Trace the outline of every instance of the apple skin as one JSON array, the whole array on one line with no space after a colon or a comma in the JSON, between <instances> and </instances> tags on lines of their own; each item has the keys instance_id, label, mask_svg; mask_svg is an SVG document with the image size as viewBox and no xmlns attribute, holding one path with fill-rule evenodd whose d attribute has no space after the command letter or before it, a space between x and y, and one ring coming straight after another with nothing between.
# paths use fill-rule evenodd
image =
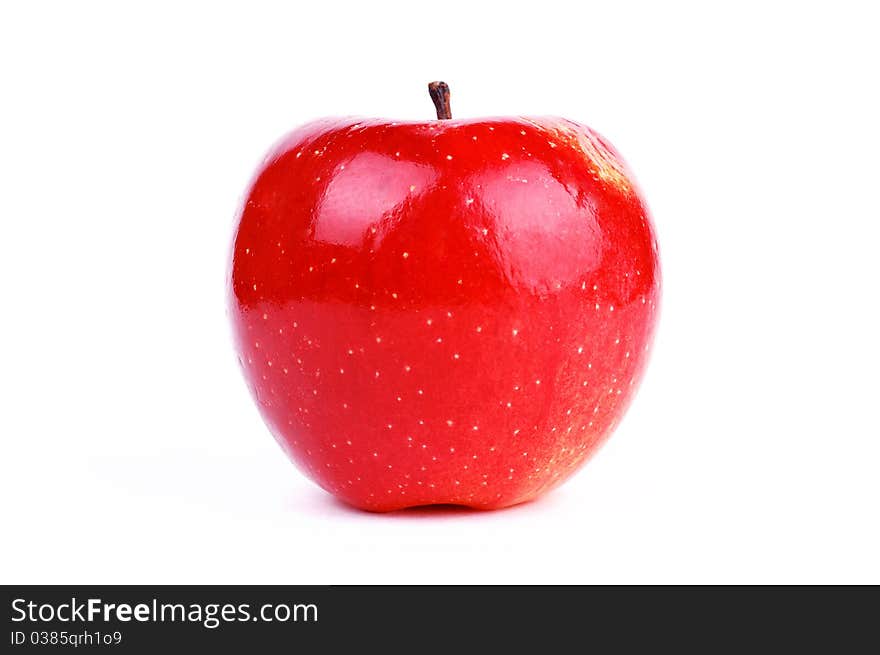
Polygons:
<instances>
[{"instance_id":1,"label":"apple skin","mask_svg":"<svg viewBox=\"0 0 880 655\"><path fill-rule=\"evenodd\" d=\"M608 142L589 128L559 117L503 118L409 122L354 118L322 119L291 132L270 151L251 182L238 216L228 276L229 313L243 373L266 424L289 456L307 476L346 503L373 512L421 505L454 504L490 510L528 501L556 486L578 469L608 437L631 401L646 364L658 314L660 275L656 238L649 212L626 165Z\"/></svg>"}]
</instances>

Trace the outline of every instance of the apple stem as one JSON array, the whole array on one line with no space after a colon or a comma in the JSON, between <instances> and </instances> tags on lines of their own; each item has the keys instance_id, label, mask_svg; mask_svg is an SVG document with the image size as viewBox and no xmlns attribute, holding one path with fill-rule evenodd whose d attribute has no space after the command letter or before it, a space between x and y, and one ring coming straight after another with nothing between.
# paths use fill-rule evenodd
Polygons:
<instances>
[{"instance_id":1,"label":"apple stem","mask_svg":"<svg viewBox=\"0 0 880 655\"><path fill-rule=\"evenodd\" d=\"M435 106L438 120L447 120L452 118L451 111L449 86L445 82L439 81L428 83L428 88L430 96Z\"/></svg>"}]
</instances>

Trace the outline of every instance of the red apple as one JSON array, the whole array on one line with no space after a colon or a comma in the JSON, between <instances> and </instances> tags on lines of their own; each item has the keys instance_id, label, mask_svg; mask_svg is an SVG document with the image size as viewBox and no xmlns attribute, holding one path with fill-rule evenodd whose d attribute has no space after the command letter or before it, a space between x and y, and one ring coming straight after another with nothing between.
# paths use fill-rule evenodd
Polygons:
<instances>
[{"instance_id":1,"label":"red apple","mask_svg":"<svg viewBox=\"0 0 880 655\"><path fill-rule=\"evenodd\" d=\"M446 85L433 83L438 120L407 122L357 118L322 119L294 130L271 150L251 183L239 215L229 273L229 307L237 350L246 380L269 428L294 462L319 485L348 504L381 512L426 504L455 504L490 510L530 500L557 485L579 468L612 432L631 400L646 363L656 320L660 290L658 253L651 217L629 170L609 142L586 126L558 117L449 119Z\"/></svg>"}]
</instances>

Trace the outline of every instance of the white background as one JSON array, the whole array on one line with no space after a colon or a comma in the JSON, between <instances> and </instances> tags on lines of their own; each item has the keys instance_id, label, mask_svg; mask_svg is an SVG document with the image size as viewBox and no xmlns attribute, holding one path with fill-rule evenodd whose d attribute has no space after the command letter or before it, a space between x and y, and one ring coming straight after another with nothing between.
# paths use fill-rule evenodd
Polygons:
<instances>
[{"instance_id":1,"label":"white background","mask_svg":"<svg viewBox=\"0 0 880 655\"><path fill-rule=\"evenodd\" d=\"M5 3L0 11L0 300L2 343L0 390L0 580L4 583L133 583L880 582L878 378L878 150L880 146L876 19L867 3L717 3L443 2L165 3ZM654 213L663 257L665 296L655 355L633 408L604 450L568 484L537 503L495 513L417 511L379 517L346 509L298 474L273 441L248 396L231 348L223 301L226 258L236 204L255 165L275 138L309 118L356 113L408 119L433 117L425 83L438 77L451 83L454 115L559 114L590 124L611 139L633 167Z\"/></svg>"}]
</instances>

